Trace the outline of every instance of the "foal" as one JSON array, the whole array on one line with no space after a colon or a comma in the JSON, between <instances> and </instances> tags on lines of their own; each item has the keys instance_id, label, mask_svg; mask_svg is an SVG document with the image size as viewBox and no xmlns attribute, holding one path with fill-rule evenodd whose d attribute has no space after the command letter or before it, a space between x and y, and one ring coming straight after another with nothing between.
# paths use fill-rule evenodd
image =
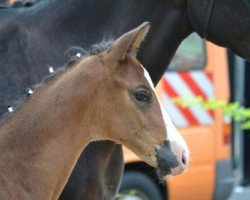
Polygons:
<instances>
[{"instance_id":1,"label":"foal","mask_svg":"<svg viewBox=\"0 0 250 200\"><path fill-rule=\"evenodd\" d=\"M145 161L159 170L160 174L179 174L185 170L188 160L188 150L185 142L176 136L167 134L166 123L172 132L177 133L168 118L161 108L153 89L152 83L148 74L135 57L138 49L149 28L149 24L145 23L135 29L125 34L113 43L111 47L100 53L83 58L77 62L67 66L44 84L38 88L34 95L29 98L12 114L0 125L0 199L32 199L41 200L58 198L81 152L90 141L103 140L111 140L123 144L129 148Z\"/></svg>"}]
</instances>

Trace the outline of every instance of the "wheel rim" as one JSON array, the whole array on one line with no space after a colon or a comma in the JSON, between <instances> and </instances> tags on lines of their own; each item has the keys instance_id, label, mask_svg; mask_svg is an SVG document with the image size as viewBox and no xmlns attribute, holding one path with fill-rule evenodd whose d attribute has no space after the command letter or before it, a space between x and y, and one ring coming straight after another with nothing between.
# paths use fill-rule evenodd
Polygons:
<instances>
[{"instance_id":1,"label":"wheel rim","mask_svg":"<svg viewBox=\"0 0 250 200\"><path fill-rule=\"evenodd\" d=\"M146 194L142 191L138 189L126 189L128 190L121 191L122 196L123 194L122 200L150 200Z\"/></svg>"}]
</instances>

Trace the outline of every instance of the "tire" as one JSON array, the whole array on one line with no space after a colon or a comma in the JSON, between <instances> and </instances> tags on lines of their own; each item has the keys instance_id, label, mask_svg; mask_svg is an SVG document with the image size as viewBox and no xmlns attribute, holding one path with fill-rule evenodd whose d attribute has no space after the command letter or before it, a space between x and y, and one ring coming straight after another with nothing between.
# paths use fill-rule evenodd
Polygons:
<instances>
[{"instance_id":1,"label":"tire","mask_svg":"<svg viewBox=\"0 0 250 200\"><path fill-rule=\"evenodd\" d=\"M160 190L152 179L148 176L140 172L134 171L129 171L124 173L122 180L121 185L119 192L124 195L133 196L137 196L134 198L124 198L124 199L153 200L164 200L161 194Z\"/></svg>"}]
</instances>

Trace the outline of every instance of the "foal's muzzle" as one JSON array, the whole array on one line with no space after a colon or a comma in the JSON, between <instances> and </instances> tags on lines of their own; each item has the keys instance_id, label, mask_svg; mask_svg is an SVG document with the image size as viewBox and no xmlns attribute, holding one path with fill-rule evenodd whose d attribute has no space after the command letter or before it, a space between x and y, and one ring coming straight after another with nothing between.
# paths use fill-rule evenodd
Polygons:
<instances>
[{"instance_id":1,"label":"foal's muzzle","mask_svg":"<svg viewBox=\"0 0 250 200\"><path fill-rule=\"evenodd\" d=\"M186 169L188 162L188 156L186 151L182 148L178 146L176 147L173 143L167 140L163 142L163 144L159 147L161 148L156 149L156 156L158 167L157 171L160 176L171 175L176 175L180 174Z\"/></svg>"}]
</instances>

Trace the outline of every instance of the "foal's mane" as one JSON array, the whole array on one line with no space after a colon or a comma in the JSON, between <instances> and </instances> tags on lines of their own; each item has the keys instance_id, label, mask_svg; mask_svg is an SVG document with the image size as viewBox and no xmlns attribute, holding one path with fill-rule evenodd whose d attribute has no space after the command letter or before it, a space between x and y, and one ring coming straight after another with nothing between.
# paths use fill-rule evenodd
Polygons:
<instances>
[{"instance_id":1,"label":"foal's mane","mask_svg":"<svg viewBox=\"0 0 250 200\"><path fill-rule=\"evenodd\" d=\"M113 40L104 40L99 43L93 45L87 50L81 47L75 46L74 46L70 48L65 51L64 55L67 61L67 67L71 66L73 64L79 60L79 57L76 55L79 54L82 56L80 57L85 57L91 55L96 55L102 52L111 47Z\"/></svg>"},{"instance_id":2,"label":"foal's mane","mask_svg":"<svg viewBox=\"0 0 250 200\"><path fill-rule=\"evenodd\" d=\"M96 55L97 55L109 48L111 45L113 40L103 40L103 41L97 44L92 45L87 51L83 48L74 46L65 51L64 55L67 59L66 64L62 66L57 68L53 73L48 74L48 76L45 76L41 82L42 83L39 83L29 87L33 92L35 92L40 88L48 84L53 81L61 75L70 68L74 67L78 64L80 60L84 59L89 56ZM29 93L25 93L19 100L14 101L14 105L10 105L14 109L14 113L16 109L17 109L24 103L29 99L30 95ZM2 122L12 114L10 112L6 112L6 114L5 112L0 120L0 124ZM76 56L80 53L81 56Z\"/></svg>"}]
</instances>

